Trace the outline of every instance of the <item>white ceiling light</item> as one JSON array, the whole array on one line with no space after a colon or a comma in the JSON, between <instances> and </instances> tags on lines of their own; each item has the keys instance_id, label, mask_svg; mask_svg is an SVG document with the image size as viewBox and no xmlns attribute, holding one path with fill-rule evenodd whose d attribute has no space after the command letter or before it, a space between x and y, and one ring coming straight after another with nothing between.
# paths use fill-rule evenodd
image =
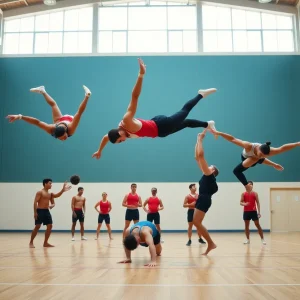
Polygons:
<instances>
[{"instance_id":1,"label":"white ceiling light","mask_svg":"<svg viewBox=\"0 0 300 300\"><path fill-rule=\"evenodd\" d=\"M56 5L56 0L45 0L43 1L45 5Z\"/></svg>"},{"instance_id":2,"label":"white ceiling light","mask_svg":"<svg viewBox=\"0 0 300 300\"><path fill-rule=\"evenodd\" d=\"M268 3L272 2L272 0L258 0L259 3Z\"/></svg>"}]
</instances>

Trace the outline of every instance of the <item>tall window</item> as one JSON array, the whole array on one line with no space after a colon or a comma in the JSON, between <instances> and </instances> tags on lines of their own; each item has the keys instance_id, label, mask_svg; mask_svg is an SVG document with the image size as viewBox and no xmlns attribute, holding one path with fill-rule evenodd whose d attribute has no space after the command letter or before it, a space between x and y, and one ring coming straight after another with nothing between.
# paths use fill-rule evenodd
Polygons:
<instances>
[{"instance_id":1,"label":"tall window","mask_svg":"<svg viewBox=\"0 0 300 300\"><path fill-rule=\"evenodd\" d=\"M292 16L269 13L264 13L250 10L246 10L227 7L208 5L203 5L202 13L203 21L203 46L204 52L281 52L291 52L295 51L293 31L294 32Z\"/></svg>"},{"instance_id":2,"label":"tall window","mask_svg":"<svg viewBox=\"0 0 300 300\"><path fill-rule=\"evenodd\" d=\"M92 53L93 8L91 6L86 8L72 9L62 11L9 20L5 21L4 28L4 45L3 54L38 54L73 53Z\"/></svg>"},{"instance_id":3,"label":"tall window","mask_svg":"<svg viewBox=\"0 0 300 300\"><path fill-rule=\"evenodd\" d=\"M185 5L179 3L152 1L146 7L145 2L135 2L116 6L104 7L99 7L99 21L98 27L99 31L98 38L98 52L102 53L149 52L198 52L197 35L197 18L196 5Z\"/></svg>"}]
</instances>

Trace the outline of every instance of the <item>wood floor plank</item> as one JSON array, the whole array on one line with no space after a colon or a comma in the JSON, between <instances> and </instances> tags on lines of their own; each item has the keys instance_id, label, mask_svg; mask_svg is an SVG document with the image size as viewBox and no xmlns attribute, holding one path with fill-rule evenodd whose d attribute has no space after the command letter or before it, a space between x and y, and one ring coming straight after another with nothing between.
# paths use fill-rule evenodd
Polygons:
<instances>
[{"instance_id":1,"label":"wood floor plank","mask_svg":"<svg viewBox=\"0 0 300 300\"><path fill-rule=\"evenodd\" d=\"M249 300L272 299L289 300L300 299L300 233L266 234L267 246L262 246L257 235L252 234L251 245L243 245L244 235L239 233L212 233L213 237L219 247L207 257L201 255L207 246L199 245L195 237L191 247L186 246L186 234L164 234L164 240L162 256L158 258L158 267L150 269L143 266L149 261L149 253L147 248L139 247L133 254L133 263L126 265L116 263L124 257L120 234L114 234L114 240L110 242L104 233L99 240L95 242L93 234L86 234L88 241L70 241L70 234L62 233L53 233L50 240L56 247L49 249L42 248L43 234L39 234L35 242L36 249L29 249L28 245L29 233L6 233L0 235L0 300L38 299L40 300L73 299L152 299L174 300L191 299L238 299Z\"/></svg>"}]
</instances>

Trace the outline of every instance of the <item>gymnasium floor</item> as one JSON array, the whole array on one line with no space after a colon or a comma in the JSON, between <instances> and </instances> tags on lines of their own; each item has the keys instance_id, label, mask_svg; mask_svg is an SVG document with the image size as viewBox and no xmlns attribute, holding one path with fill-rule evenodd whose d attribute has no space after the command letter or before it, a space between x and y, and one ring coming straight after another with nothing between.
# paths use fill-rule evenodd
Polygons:
<instances>
[{"instance_id":1,"label":"gymnasium floor","mask_svg":"<svg viewBox=\"0 0 300 300\"><path fill-rule=\"evenodd\" d=\"M121 243L121 234L113 234L114 240L109 243L107 234L103 232L99 241L94 241L94 234L86 234L88 241L80 241L78 232L76 242L71 242L69 233L54 233L50 238L50 243L55 244L55 248L44 249L42 245L44 233L39 233L35 241L36 249L29 249L28 245L30 233L0 233L0 300L53 299L73 300L78 299L136 299L160 299L164 300L205 299L239 299L243 300L276 299L280 300L291 299L300 299L300 233L264 234L268 245L262 246L256 233L251 234L252 240L250 245L243 245L244 233L213 233L212 236L219 247L208 257L200 256L205 248L197 243L196 234L193 235L193 243L191 247L184 246L187 241L186 233L175 233L163 234L164 243L162 255L158 260L158 266L150 270L142 265L149 261L149 250L141 247L132 255L133 263L129 265L122 265L115 263L124 258Z\"/></svg>"}]
</instances>

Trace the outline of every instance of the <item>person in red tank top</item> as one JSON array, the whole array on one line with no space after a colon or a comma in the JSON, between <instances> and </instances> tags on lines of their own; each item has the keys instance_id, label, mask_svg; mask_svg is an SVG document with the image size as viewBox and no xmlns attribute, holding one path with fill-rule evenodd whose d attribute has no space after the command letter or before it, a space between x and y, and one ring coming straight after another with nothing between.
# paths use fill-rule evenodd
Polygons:
<instances>
[{"instance_id":1,"label":"person in red tank top","mask_svg":"<svg viewBox=\"0 0 300 300\"><path fill-rule=\"evenodd\" d=\"M109 214L112 209L112 207L111 202L107 200L107 194L108 193L104 192L102 194L102 199L96 203L95 208L94 206L95 209L98 213L98 226L96 232L96 236L95 240L98 240L100 230L104 219L107 228L110 240L112 240L113 239L111 233L110 220L110 216ZM99 206L100 210L98 208Z\"/></svg>"},{"instance_id":2,"label":"person in red tank top","mask_svg":"<svg viewBox=\"0 0 300 300\"><path fill-rule=\"evenodd\" d=\"M188 208L187 214L188 228L188 237L189 239L186 245L189 246L190 246L192 242L191 240L192 234L193 222L194 210L196 202L198 198L198 194L196 192L197 189L195 184L189 184L190 194L187 195L184 200L183 206L184 208ZM199 243L204 244L206 244L206 242L202 239L201 234L199 231L200 230L196 230L198 231Z\"/></svg>"},{"instance_id":3,"label":"person in red tank top","mask_svg":"<svg viewBox=\"0 0 300 300\"><path fill-rule=\"evenodd\" d=\"M253 183L252 181L248 181L248 186L250 187L250 191L249 192L245 192L241 194L240 205L244 207L243 220L244 218L245 226L245 233L247 240L243 243L246 244L250 244L250 229L249 231L250 220L253 220L256 227L257 227L259 235L260 235L262 243L265 245L266 243L264 240L263 231L261 227L259 221L260 216L261 218L260 209L260 205L259 198L257 193L253 191Z\"/></svg>"},{"instance_id":4,"label":"person in red tank top","mask_svg":"<svg viewBox=\"0 0 300 300\"><path fill-rule=\"evenodd\" d=\"M87 87L83 85L83 88L85 92L85 97L79 107L78 111L74 116L68 115L62 115L62 114L56 102L46 91L44 86L42 86L30 89L31 92L38 93L43 95L47 103L51 106L52 110L52 116L53 122L52 124L48 124L37 119L29 116L24 116L20 114L16 115L9 115L6 117L9 121L11 123L17 120L22 120L28 123L36 126L43 130L54 137L64 142L66 139L74 134L80 122L81 117L86 108L91 92Z\"/></svg>"},{"instance_id":5,"label":"person in red tank top","mask_svg":"<svg viewBox=\"0 0 300 300\"><path fill-rule=\"evenodd\" d=\"M154 223L157 229L160 233L161 235L160 220L160 216L159 211L164 209L164 207L161 199L157 197L157 187L156 189L155 187L151 189L152 196L146 199L143 205L143 208L146 213L147 213L147 221L151 222L155 222ZM161 241L162 242L163 242L162 238ZM148 206L148 208L145 207Z\"/></svg>"},{"instance_id":6,"label":"person in red tank top","mask_svg":"<svg viewBox=\"0 0 300 300\"><path fill-rule=\"evenodd\" d=\"M216 92L215 88L204 90L199 90L195 98L185 103L183 107L177 112L170 116L158 115L149 120L135 118L138 105L138 100L141 92L143 79L146 72L146 66L143 61L139 58L139 66L140 68L138 78L132 92L132 97L126 112L119 124L118 128L112 129L102 138L99 148L92 156L97 159L101 158L102 151L109 141L114 144L117 144L125 141L129 138L145 138L143 137L156 138L158 137L163 138L187 128L197 128L201 127L215 130L215 121L203 121L192 119L187 119L190 112L198 103L201 99L206 97L211 94Z\"/></svg>"},{"instance_id":7,"label":"person in red tank top","mask_svg":"<svg viewBox=\"0 0 300 300\"><path fill-rule=\"evenodd\" d=\"M131 193L127 194L124 198L122 204L122 206L128 208L126 209L125 218L125 224L123 232L123 240L125 233L126 229L130 226L131 221L133 221L135 225L139 220L139 212L138 207L142 207L142 201L140 196L136 193L137 185L138 184L132 183L131 186Z\"/></svg>"}]
</instances>

